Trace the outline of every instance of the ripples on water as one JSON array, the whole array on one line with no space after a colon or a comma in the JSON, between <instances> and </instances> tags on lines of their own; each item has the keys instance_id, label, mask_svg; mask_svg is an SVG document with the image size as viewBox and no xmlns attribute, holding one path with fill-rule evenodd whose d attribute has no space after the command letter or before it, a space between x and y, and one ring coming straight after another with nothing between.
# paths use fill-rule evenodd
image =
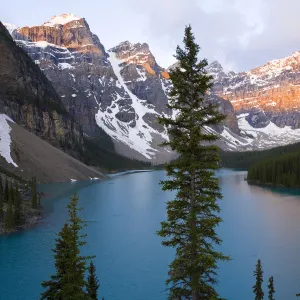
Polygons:
<instances>
[{"instance_id":1,"label":"ripples on water","mask_svg":"<svg viewBox=\"0 0 300 300\"><path fill-rule=\"evenodd\" d=\"M46 217L40 226L23 232L0 238L0 299L13 299L31 300L38 299L41 291L40 282L53 274L53 258L50 250L54 245L55 234L59 231L67 216L66 207L69 196L76 191L80 198L80 205L84 207L81 215L87 222L88 244L84 249L84 254L97 254L96 265L100 280L100 296L110 300L167 300L164 282L167 278L168 266L173 256L173 250L160 246L160 238L154 233L160 228L160 222L166 218L165 202L172 199L172 194L161 191L159 181L166 177L163 171L118 176L102 181L45 185L41 187L45 195L43 202ZM223 297L232 300L253 300L252 287L254 283L253 271L258 257L262 260L265 276L265 296L268 277L273 275L275 280L276 298L285 300L296 299L295 294L300 291L300 260L297 255L300 251L300 192L296 191L249 186L244 180L246 173L227 170L220 170L219 176L224 198L220 203L223 222L218 230L223 239L221 250L232 258L232 262L220 264L219 277L220 283L218 289Z\"/></svg>"}]
</instances>

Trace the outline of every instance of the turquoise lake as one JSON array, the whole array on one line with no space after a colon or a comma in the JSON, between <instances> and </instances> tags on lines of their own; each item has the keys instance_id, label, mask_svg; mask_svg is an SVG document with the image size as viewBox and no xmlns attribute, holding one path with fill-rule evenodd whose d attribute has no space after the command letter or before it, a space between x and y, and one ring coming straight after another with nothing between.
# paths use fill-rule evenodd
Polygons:
<instances>
[{"instance_id":1,"label":"turquoise lake","mask_svg":"<svg viewBox=\"0 0 300 300\"><path fill-rule=\"evenodd\" d=\"M55 244L55 238L67 217L66 205L70 196L76 191L80 199L80 205L84 208L80 215L88 224L84 231L88 234L87 244L83 250L84 254L97 256L95 261L101 286L99 299L112 300L168 300L164 282L168 276L168 265L173 258L174 250L160 246L161 239L155 234L160 227L160 222L166 218L165 202L173 199L173 194L161 191L159 181L166 178L164 171L155 171L115 176L109 180L45 185L40 187L45 196L42 202L45 214L42 223L35 227L12 235L0 237L0 299L36 300L43 290L40 285L41 280L47 280L54 271L54 263L51 251ZM222 297L232 300L253 300L252 288L254 281L253 271L258 257L263 261L265 296L267 300L267 278L274 275L277 300L299 299L294 295L300 291L300 192L251 186L244 181L245 172L222 170L218 173L224 198L220 203L223 222L217 230L224 241L220 249L232 258L230 262L220 264L218 290Z\"/></svg>"}]
</instances>

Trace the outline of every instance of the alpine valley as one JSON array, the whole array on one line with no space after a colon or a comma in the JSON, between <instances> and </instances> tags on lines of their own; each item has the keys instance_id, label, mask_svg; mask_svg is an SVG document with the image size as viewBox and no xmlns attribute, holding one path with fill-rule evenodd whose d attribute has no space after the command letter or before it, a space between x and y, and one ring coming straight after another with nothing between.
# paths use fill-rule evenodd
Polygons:
<instances>
[{"instance_id":1,"label":"alpine valley","mask_svg":"<svg viewBox=\"0 0 300 300\"><path fill-rule=\"evenodd\" d=\"M36 117L41 113L28 106L20 105L20 101L25 101L19 93L12 93L17 104L0 106L1 112L6 114L13 121L54 145L54 131L75 140L80 147L85 147L85 141L90 139L104 149L103 143L108 143L110 149L120 155L134 159L156 163L168 161L176 157L175 153L159 144L168 139L165 129L157 123L157 116L176 114L167 108L171 83L168 72L177 65L166 68L158 65L147 43L122 42L107 51L97 35L92 33L86 20L69 13L54 17L40 26L26 27L19 28L11 24L3 23L17 45L27 53L34 63L42 71L40 75L45 82L49 80L51 84L45 89L36 88L35 92L42 99L47 94L53 108L53 114L42 117L43 122ZM244 151L266 149L300 141L300 51L286 58L272 61L251 71L238 73L224 71L220 63L216 61L210 64L206 70L214 77L214 84L207 98L207 102L218 103L221 111L228 116L221 126L206 129L217 133L221 138L218 144L225 151ZM82 161L71 145L67 153ZM89 160L88 165L97 165Z\"/></svg>"}]
</instances>

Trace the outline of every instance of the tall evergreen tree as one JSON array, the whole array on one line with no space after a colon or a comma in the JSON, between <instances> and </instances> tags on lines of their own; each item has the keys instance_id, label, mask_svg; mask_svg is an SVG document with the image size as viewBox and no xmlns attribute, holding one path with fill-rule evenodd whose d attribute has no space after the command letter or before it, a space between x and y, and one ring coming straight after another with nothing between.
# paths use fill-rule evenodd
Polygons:
<instances>
[{"instance_id":1,"label":"tall evergreen tree","mask_svg":"<svg viewBox=\"0 0 300 300\"><path fill-rule=\"evenodd\" d=\"M4 220L3 219L4 209L4 193L2 181L2 177L0 174L0 221Z\"/></svg>"},{"instance_id":2,"label":"tall evergreen tree","mask_svg":"<svg viewBox=\"0 0 300 300\"><path fill-rule=\"evenodd\" d=\"M268 299L270 300L274 300L275 289L274 286L274 279L272 275L269 279L268 286L268 291L269 289L268 295Z\"/></svg>"},{"instance_id":3,"label":"tall evergreen tree","mask_svg":"<svg viewBox=\"0 0 300 300\"><path fill-rule=\"evenodd\" d=\"M98 298L98 290L100 286L99 281L96 275L96 269L94 264L91 260L88 270L89 272L87 284L87 291L88 295L91 300L97 300Z\"/></svg>"},{"instance_id":4,"label":"tall evergreen tree","mask_svg":"<svg viewBox=\"0 0 300 300\"><path fill-rule=\"evenodd\" d=\"M5 182L4 195L4 201L7 202L8 202L9 197L9 193L8 180L6 176Z\"/></svg>"},{"instance_id":5,"label":"tall evergreen tree","mask_svg":"<svg viewBox=\"0 0 300 300\"><path fill-rule=\"evenodd\" d=\"M13 206L15 203L15 192L12 182L9 186L9 203L11 200Z\"/></svg>"},{"instance_id":6,"label":"tall evergreen tree","mask_svg":"<svg viewBox=\"0 0 300 300\"><path fill-rule=\"evenodd\" d=\"M264 297L264 293L262 289L263 277L263 272L261 263L260 259L258 259L255 271L254 270L255 279L256 277L256 282L254 286L253 287L253 291L255 295L255 300L262 300Z\"/></svg>"},{"instance_id":7,"label":"tall evergreen tree","mask_svg":"<svg viewBox=\"0 0 300 300\"><path fill-rule=\"evenodd\" d=\"M42 282L42 286L47 290L41 295L41 299L45 299L52 300L56 299L58 300L62 299L62 292L64 281L67 277L69 266L69 259L71 255L70 252L69 240L71 236L70 228L68 224L64 224L63 228L60 231L56 240L56 247L52 251L54 252L55 264L56 271L55 275L52 275L50 280Z\"/></svg>"},{"instance_id":8,"label":"tall evergreen tree","mask_svg":"<svg viewBox=\"0 0 300 300\"><path fill-rule=\"evenodd\" d=\"M38 197L37 193L36 178L34 177L33 176L31 184L32 196L31 204L32 208L37 208L38 204Z\"/></svg>"},{"instance_id":9,"label":"tall evergreen tree","mask_svg":"<svg viewBox=\"0 0 300 300\"><path fill-rule=\"evenodd\" d=\"M21 197L20 192L18 187L18 183L16 183L16 186L14 192L15 196L14 209L14 216L15 224L17 225L21 225L23 223L22 206L21 201Z\"/></svg>"},{"instance_id":10,"label":"tall evergreen tree","mask_svg":"<svg viewBox=\"0 0 300 300\"><path fill-rule=\"evenodd\" d=\"M78 199L75 194L70 200L68 207L69 220L63 227L56 240L56 246L53 250L54 254L56 271L55 275L51 276L51 280L42 282L42 286L47 290L42 294L41 299L56 300L86 299L87 295L84 291L86 284L84 277L84 275L86 268L86 260L92 257L85 257L80 255L80 247L86 244L84 239L85 235L81 235L80 232L84 225L84 223L79 216Z\"/></svg>"},{"instance_id":11,"label":"tall evergreen tree","mask_svg":"<svg viewBox=\"0 0 300 300\"><path fill-rule=\"evenodd\" d=\"M180 155L177 160L167 165L166 169L169 179L163 182L163 190L172 190L177 191L176 198L167 204L167 210L168 220L161 223L161 230L157 233L164 238L162 245L176 248L176 258L170 265L170 278L166 281L170 288L169 299L218 299L218 294L215 289L217 262L230 259L219 252L215 250L213 246L221 244L221 240L215 230L222 220L218 215L220 210L217 200L222 198L218 179L215 176L215 170L218 169L219 159L217 147L211 143L217 140L217 135L208 132L207 126L219 124L225 117L219 113L218 106L208 102L205 97L212 85L212 77L207 74L205 68L208 64L206 58L198 62L199 46L195 43L195 39L192 33L191 26L185 28L184 49L177 47L176 56L179 66L169 73L173 86L170 93L171 99L168 107L177 113L175 118L167 117L160 118L159 122L167 127L170 141L163 144L169 146Z\"/></svg>"},{"instance_id":12,"label":"tall evergreen tree","mask_svg":"<svg viewBox=\"0 0 300 300\"><path fill-rule=\"evenodd\" d=\"M5 217L5 228L8 232L9 231L13 229L15 225L14 221L13 208L13 197L10 188L7 188L8 194L8 202Z\"/></svg>"}]
</instances>

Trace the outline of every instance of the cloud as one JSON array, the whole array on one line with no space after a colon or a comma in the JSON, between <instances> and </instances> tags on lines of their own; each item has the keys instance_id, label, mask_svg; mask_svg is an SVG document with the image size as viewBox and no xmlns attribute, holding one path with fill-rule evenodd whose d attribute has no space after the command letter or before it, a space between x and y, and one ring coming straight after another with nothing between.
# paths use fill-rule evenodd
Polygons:
<instances>
[{"instance_id":1,"label":"cloud","mask_svg":"<svg viewBox=\"0 0 300 300\"><path fill-rule=\"evenodd\" d=\"M143 15L142 29L146 38L151 42L150 46L163 65L171 61L170 53L175 51L177 44L181 43L185 24L191 24L197 41L202 48L201 56L207 57L210 61L217 59L224 65L225 69L246 70L253 68L272 59L286 56L300 48L300 32L299 28L300 22L299 14L300 0L212 0L172 0L152 0L145 11L139 0L130 0L132 11L139 15Z\"/></svg>"}]
</instances>

